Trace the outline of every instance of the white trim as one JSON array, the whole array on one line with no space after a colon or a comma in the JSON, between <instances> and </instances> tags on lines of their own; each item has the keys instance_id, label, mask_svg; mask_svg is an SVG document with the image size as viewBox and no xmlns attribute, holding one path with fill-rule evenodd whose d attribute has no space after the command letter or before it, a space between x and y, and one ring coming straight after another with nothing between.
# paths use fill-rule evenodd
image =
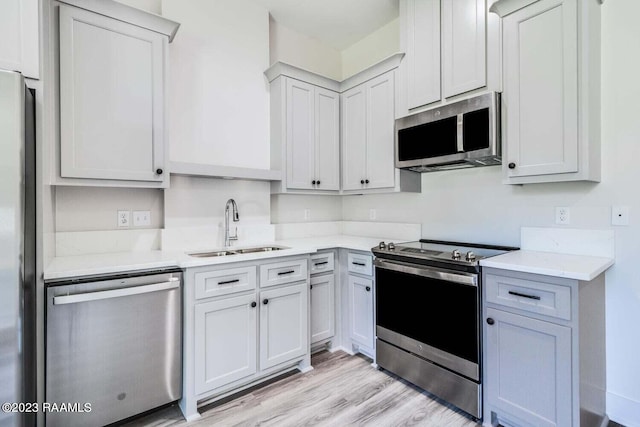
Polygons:
<instances>
[{"instance_id":1,"label":"white trim","mask_svg":"<svg viewBox=\"0 0 640 427\"><path fill-rule=\"evenodd\" d=\"M186 162L171 161L169 171L173 175L195 176L216 178L239 179L262 181L281 181L282 177L282 172L277 170L248 168L205 164Z\"/></svg>"}]
</instances>

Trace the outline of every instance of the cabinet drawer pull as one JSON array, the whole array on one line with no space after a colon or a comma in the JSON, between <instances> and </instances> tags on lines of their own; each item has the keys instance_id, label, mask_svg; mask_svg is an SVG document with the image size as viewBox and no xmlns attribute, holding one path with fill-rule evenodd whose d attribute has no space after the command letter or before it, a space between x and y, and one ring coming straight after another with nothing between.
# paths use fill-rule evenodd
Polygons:
<instances>
[{"instance_id":1,"label":"cabinet drawer pull","mask_svg":"<svg viewBox=\"0 0 640 427\"><path fill-rule=\"evenodd\" d=\"M217 283L220 285L222 285L227 284L236 283L240 281L240 279L233 279L235 280L221 281Z\"/></svg>"},{"instance_id":2,"label":"cabinet drawer pull","mask_svg":"<svg viewBox=\"0 0 640 427\"><path fill-rule=\"evenodd\" d=\"M314 263L315 266L325 265L328 264L328 261L326 261L322 262Z\"/></svg>"},{"instance_id":3,"label":"cabinet drawer pull","mask_svg":"<svg viewBox=\"0 0 640 427\"><path fill-rule=\"evenodd\" d=\"M295 273L295 270L287 270L289 271L279 272L278 271L278 275L285 275Z\"/></svg>"},{"instance_id":4,"label":"cabinet drawer pull","mask_svg":"<svg viewBox=\"0 0 640 427\"><path fill-rule=\"evenodd\" d=\"M366 265L365 263L356 262L352 262L353 265L363 266L367 266Z\"/></svg>"},{"instance_id":5,"label":"cabinet drawer pull","mask_svg":"<svg viewBox=\"0 0 640 427\"><path fill-rule=\"evenodd\" d=\"M512 291L508 291L509 294L512 295L520 297L522 297L535 300L539 300L542 298L539 296L524 294L518 292Z\"/></svg>"}]
</instances>

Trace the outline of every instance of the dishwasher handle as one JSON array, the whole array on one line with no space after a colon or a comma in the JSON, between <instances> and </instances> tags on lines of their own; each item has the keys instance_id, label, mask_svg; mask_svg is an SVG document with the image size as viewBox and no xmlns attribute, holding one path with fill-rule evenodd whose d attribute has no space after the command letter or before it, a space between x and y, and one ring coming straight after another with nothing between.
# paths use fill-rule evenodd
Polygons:
<instances>
[{"instance_id":1,"label":"dishwasher handle","mask_svg":"<svg viewBox=\"0 0 640 427\"><path fill-rule=\"evenodd\" d=\"M180 278L170 278L168 281L164 282L139 286L121 288L117 289L77 294L71 295L57 296L53 298L53 305L61 305L101 300L119 297L128 296L175 289L180 287Z\"/></svg>"}]
</instances>

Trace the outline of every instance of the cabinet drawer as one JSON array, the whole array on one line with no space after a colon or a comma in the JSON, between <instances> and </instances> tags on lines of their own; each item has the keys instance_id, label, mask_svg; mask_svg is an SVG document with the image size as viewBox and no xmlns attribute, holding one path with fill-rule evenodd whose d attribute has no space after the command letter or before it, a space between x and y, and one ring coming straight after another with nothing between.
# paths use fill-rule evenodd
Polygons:
<instances>
[{"instance_id":1,"label":"cabinet drawer","mask_svg":"<svg viewBox=\"0 0 640 427\"><path fill-rule=\"evenodd\" d=\"M571 288L567 286L526 279L486 274L486 296L487 302L519 309L525 311L567 320L571 320Z\"/></svg>"},{"instance_id":2,"label":"cabinet drawer","mask_svg":"<svg viewBox=\"0 0 640 427\"><path fill-rule=\"evenodd\" d=\"M228 269L195 273L195 295L196 299L201 299L213 297L256 289L257 275L255 266L240 268Z\"/></svg>"},{"instance_id":3,"label":"cabinet drawer","mask_svg":"<svg viewBox=\"0 0 640 427\"><path fill-rule=\"evenodd\" d=\"M373 275L372 256L368 255L364 255L355 253L348 253L348 271L351 272L371 276Z\"/></svg>"},{"instance_id":4,"label":"cabinet drawer","mask_svg":"<svg viewBox=\"0 0 640 427\"><path fill-rule=\"evenodd\" d=\"M331 251L331 253L324 253L316 254L311 256L310 273L312 275L319 273L325 272L329 272L334 270L334 255Z\"/></svg>"},{"instance_id":5,"label":"cabinet drawer","mask_svg":"<svg viewBox=\"0 0 640 427\"><path fill-rule=\"evenodd\" d=\"M297 260L287 261L262 265L260 267L260 287L266 287L299 281L306 280L308 272L306 259L301 259Z\"/></svg>"}]
</instances>

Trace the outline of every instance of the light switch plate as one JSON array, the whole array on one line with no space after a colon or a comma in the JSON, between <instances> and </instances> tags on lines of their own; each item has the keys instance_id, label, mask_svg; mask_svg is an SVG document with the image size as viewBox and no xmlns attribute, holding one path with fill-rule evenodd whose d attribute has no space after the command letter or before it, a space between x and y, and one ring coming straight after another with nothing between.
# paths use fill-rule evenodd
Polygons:
<instances>
[{"instance_id":1,"label":"light switch plate","mask_svg":"<svg viewBox=\"0 0 640 427\"><path fill-rule=\"evenodd\" d=\"M137 227L142 226L149 226L151 225L150 216L150 211L133 211L133 225Z\"/></svg>"},{"instance_id":2,"label":"light switch plate","mask_svg":"<svg viewBox=\"0 0 640 427\"><path fill-rule=\"evenodd\" d=\"M130 225L130 211L126 210L121 210L117 211L117 221L118 227L129 227Z\"/></svg>"},{"instance_id":3,"label":"light switch plate","mask_svg":"<svg viewBox=\"0 0 640 427\"><path fill-rule=\"evenodd\" d=\"M619 226L629 226L629 207L625 206L612 206L611 217L611 224Z\"/></svg>"}]
</instances>

